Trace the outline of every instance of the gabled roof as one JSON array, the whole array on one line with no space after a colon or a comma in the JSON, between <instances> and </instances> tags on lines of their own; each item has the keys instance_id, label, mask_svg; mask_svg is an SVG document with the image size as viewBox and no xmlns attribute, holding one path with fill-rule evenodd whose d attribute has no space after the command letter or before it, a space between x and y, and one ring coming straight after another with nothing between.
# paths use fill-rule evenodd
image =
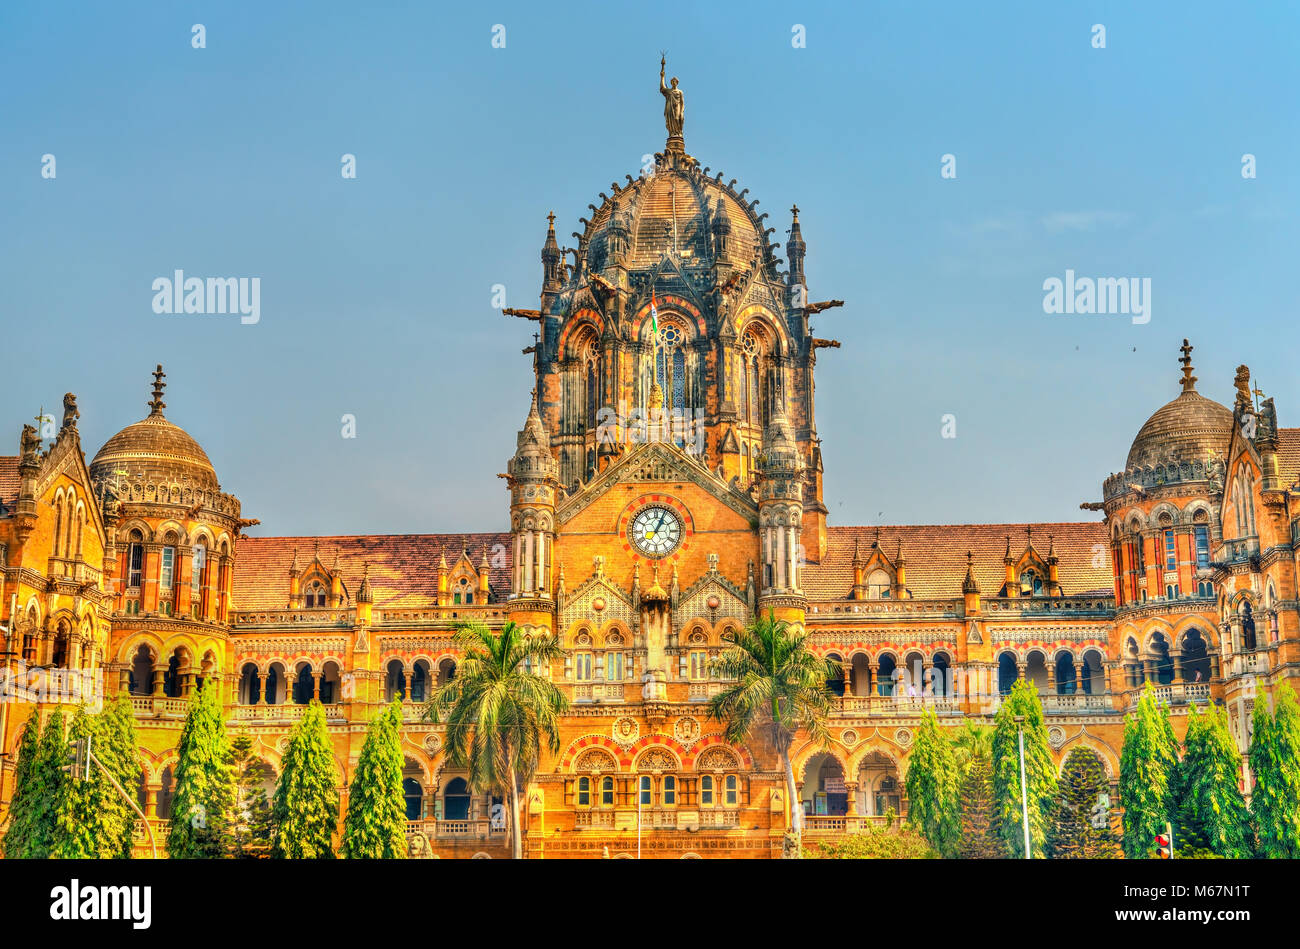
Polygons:
<instances>
[{"instance_id":1,"label":"gabled roof","mask_svg":"<svg viewBox=\"0 0 1300 949\"><path fill-rule=\"evenodd\" d=\"M1026 524L918 525L879 527L882 551L895 551L900 541L906 560L906 585L914 598L960 598L967 567L966 551L973 552L973 572L980 589L988 596L1004 586L1004 557L1008 534L1012 539L1013 557L1023 551ZM1035 543L1051 534L1059 566L1060 583L1065 596L1089 593L1109 594L1113 589L1109 547L1104 522L1033 523ZM846 600L853 587L854 550L859 544L865 561L876 537L876 527L829 527L827 553L820 564L807 563L800 581L810 600Z\"/></svg>"},{"instance_id":2,"label":"gabled roof","mask_svg":"<svg viewBox=\"0 0 1300 949\"><path fill-rule=\"evenodd\" d=\"M498 597L509 591L509 532L498 533L263 537L242 536L237 543L233 591L235 610L284 609L288 603L289 569L297 550L301 563L319 546L319 560L332 564L337 551L338 570L348 590L358 590L366 563L369 567L369 582L376 609L421 608L437 603L439 559L445 557L450 568L467 548L473 563L478 564L485 546L491 566L489 582Z\"/></svg>"}]
</instances>

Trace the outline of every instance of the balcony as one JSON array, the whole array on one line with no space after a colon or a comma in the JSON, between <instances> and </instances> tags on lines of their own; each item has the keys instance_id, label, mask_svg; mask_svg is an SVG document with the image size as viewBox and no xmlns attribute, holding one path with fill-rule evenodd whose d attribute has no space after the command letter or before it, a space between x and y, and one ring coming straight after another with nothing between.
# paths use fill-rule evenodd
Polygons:
<instances>
[{"instance_id":1,"label":"balcony","mask_svg":"<svg viewBox=\"0 0 1300 949\"><path fill-rule=\"evenodd\" d=\"M1208 704L1211 700L1209 683L1175 683L1167 685L1158 685L1154 687L1155 694L1158 701L1171 705L1182 704Z\"/></svg>"},{"instance_id":2,"label":"balcony","mask_svg":"<svg viewBox=\"0 0 1300 949\"><path fill-rule=\"evenodd\" d=\"M872 694L864 696L848 695L837 698L838 712L862 715L903 716L918 716L925 710L931 710L938 714L953 714L960 711L959 699L954 696L907 696L902 694L881 696Z\"/></svg>"},{"instance_id":3,"label":"balcony","mask_svg":"<svg viewBox=\"0 0 1300 949\"><path fill-rule=\"evenodd\" d=\"M504 823L494 828L489 818L462 820L443 820L429 819L417 821L407 821L406 834L408 838L420 833L432 839L438 838L449 839L486 839L490 837L505 837L506 829Z\"/></svg>"},{"instance_id":4,"label":"balcony","mask_svg":"<svg viewBox=\"0 0 1300 949\"><path fill-rule=\"evenodd\" d=\"M308 706L294 703L283 703L271 705L261 703L254 705L237 705L232 708L230 718L235 721L254 723L275 723L296 722L302 718ZM327 722L341 722L345 720L344 706L340 704L324 705Z\"/></svg>"},{"instance_id":5,"label":"balcony","mask_svg":"<svg viewBox=\"0 0 1300 949\"><path fill-rule=\"evenodd\" d=\"M620 682L579 682L573 686L573 699L574 703L612 702L623 702L625 697L624 690L624 684Z\"/></svg>"},{"instance_id":6,"label":"balcony","mask_svg":"<svg viewBox=\"0 0 1300 949\"><path fill-rule=\"evenodd\" d=\"M692 681L689 685L689 700L695 702L704 702L720 693L724 683L704 681Z\"/></svg>"},{"instance_id":7,"label":"balcony","mask_svg":"<svg viewBox=\"0 0 1300 949\"><path fill-rule=\"evenodd\" d=\"M189 705L189 698L176 698L161 696L142 696L132 695L130 698L135 718L140 719L184 719L188 713Z\"/></svg>"},{"instance_id":8,"label":"balcony","mask_svg":"<svg viewBox=\"0 0 1300 949\"><path fill-rule=\"evenodd\" d=\"M1107 694L1090 694L1081 692L1072 694L1050 694L1042 696L1044 713L1073 714L1110 711L1114 709L1111 696Z\"/></svg>"},{"instance_id":9,"label":"balcony","mask_svg":"<svg viewBox=\"0 0 1300 949\"><path fill-rule=\"evenodd\" d=\"M822 836L851 834L864 832L870 827L887 827L887 819L883 816L850 815L834 816L804 816L804 832L811 835Z\"/></svg>"}]
</instances>

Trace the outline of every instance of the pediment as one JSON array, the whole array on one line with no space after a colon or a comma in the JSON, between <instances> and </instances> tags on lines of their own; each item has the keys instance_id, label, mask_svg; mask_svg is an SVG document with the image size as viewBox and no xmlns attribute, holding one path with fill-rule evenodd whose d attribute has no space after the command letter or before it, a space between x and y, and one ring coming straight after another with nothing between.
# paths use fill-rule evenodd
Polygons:
<instances>
[{"instance_id":1,"label":"pediment","mask_svg":"<svg viewBox=\"0 0 1300 949\"><path fill-rule=\"evenodd\" d=\"M557 511L557 522L562 525L620 484L664 482L691 483L712 495L720 502L751 521L757 519L757 502L745 492L725 481L679 447L666 442L649 442L629 448L594 479L581 487L561 504Z\"/></svg>"}]
</instances>

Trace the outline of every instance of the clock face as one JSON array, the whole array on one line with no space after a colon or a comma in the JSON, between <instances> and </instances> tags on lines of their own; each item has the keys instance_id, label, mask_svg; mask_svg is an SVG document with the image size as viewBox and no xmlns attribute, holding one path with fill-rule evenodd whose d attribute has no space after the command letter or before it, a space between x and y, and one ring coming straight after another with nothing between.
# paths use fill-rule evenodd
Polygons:
<instances>
[{"instance_id":1,"label":"clock face","mask_svg":"<svg viewBox=\"0 0 1300 949\"><path fill-rule=\"evenodd\" d=\"M676 513L665 507L654 506L645 508L635 516L630 528L630 539L639 551L649 557L658 558L666 556L676 549L681 540L683 531L682 521Z\"/></svg>"}]
</instances>

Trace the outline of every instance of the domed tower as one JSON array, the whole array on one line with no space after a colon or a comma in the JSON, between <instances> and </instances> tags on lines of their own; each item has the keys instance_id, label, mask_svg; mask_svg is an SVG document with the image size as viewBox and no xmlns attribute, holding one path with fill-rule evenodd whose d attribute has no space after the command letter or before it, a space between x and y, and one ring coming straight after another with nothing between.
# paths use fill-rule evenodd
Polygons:
<instances>
[{"instance_id":1,"label":"domed tower","mask_svg":"<svg viewBox=\"0 0 1300 949\"><path fill-rule=\"evenodd\" d=\"M137 695L182 698L204 678L221 679L229 672L228 623L235 545L241 523L239 500L222 492L209 457L191 436L164 416L164 373L160 364L155 370L149 416L110 437L88 467L110 534L105 556L105 580L113 599L113 642L111 650L121 687Z\"/></svg>"},{"instance_id":2,"label":"domed tower","mask_svg":"<svg viewBox=\"0 0 1300 949\"><path fill-rule=\"evenodd\" d=\"M812 338L808 316L839 302L809 303L804 286L806 245L795 210L787 249L795 257L787 276L767 213L723 172L713 172L686 153L680 127L682 90L665 86L669 140L651 164L600 193L572 235L577 246L558 249L551 218L542 250L543 278L540 310L508 311L540 323L535 355L538 408L558 464L557 482L572 494L631 446L650 439L669 442L726 480L747 488L758 480L765 433L779 403L784 409L793 444L813 480L804 507L810 560L820 559L825 533L813 396L814 351L833 342ZM656 384L663 393L662 411L651 397ZM568 268L557 255L574 255Z\"/></svg>"},{"instance_id":3,"label":"domed tower","mask_svg":"<svg viewBox=\"0 0 1300 949\"><path fill-rule=\"evenodd\" d=\"M1113 644L1123 667L1124 685L1135 688L1147 680L1163 684L1180 680L1195 662L1204 682L1218 671L1211 556L1222 537L1219 513L1223 495L1224 463L1232 432L1233 414L1228 408L1197 393L1191 360L1192 345L1183 340L1181 394L1155 412L1141 428L1131 446L1124 471L1111 475L1103 484L1103 502L1114 570L1116 602L1124 641ZM1144 624L1156 615L1180 632L1172 639L1164 633L1144 633ZM1194 638L1181 631L1195 623ZM1127 623L1124 614L1137 611ZM1203 614L1204 623L1195 620L1195 614Z\"/></svg>"},{"instance_id":4,"label":"domed tower","mask_svg":"<svg viewBox=\"0 0 1300 949\"><path fill-rule=\"evenodd\" d=\"M538 410L537 397L534 391L526 421L517 438L517 450L508 463L506 479L511 493L511 618L520 625L550 628L553 609L552 587L553 551L555 535L555 510L558 466L550 448L550 440Z\"/></svg>"}]
</instances>

